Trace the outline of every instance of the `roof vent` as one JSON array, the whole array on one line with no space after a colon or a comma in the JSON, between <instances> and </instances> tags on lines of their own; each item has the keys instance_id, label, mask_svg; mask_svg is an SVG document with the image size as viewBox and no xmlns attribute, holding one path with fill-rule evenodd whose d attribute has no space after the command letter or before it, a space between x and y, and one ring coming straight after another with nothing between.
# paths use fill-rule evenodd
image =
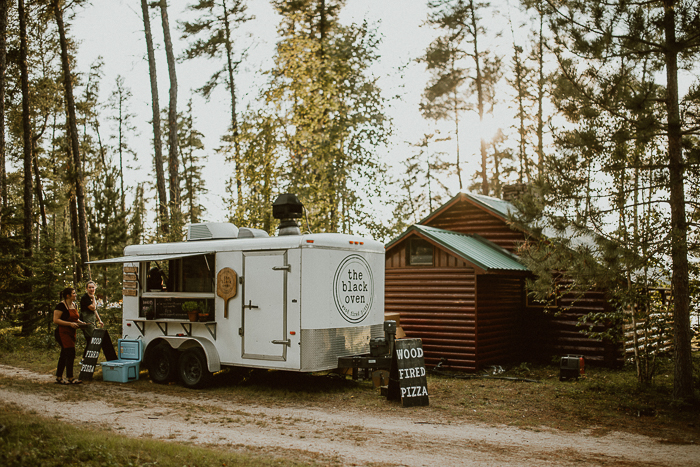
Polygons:
<instances>
[{"instance_id":1,"label":"roof vent","mask_svg":"<svg viewBox=\"0 0 700 467\"><path fill-rule=\"evenodd\" d=\"M198 223L188 225L187 241L210 240L217 239L233 239L237 238L239 229L233 224L229 223Z\"/></svg>"},{"instance_id":2,"label":"roof vent","mask_svg":"<svg viewBox=\"0 0 700 467\"><path fill-rule=\"evenodd\" d=\"M238 236L239 239L246 238L264 238L269 237L268 233L261 229L243 227L239 229Z\"/></svg>"}]
</instances>

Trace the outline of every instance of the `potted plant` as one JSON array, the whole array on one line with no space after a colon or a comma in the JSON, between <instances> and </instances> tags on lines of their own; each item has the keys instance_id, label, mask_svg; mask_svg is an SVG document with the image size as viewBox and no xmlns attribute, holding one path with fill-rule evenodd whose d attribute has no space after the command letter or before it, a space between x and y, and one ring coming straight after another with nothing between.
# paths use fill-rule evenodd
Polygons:
<instances>
[{"instance_id":1,"label":"potted plant","mask_svg":"<svg viewBox=\"0 0 700 467\"><path fill-rule=\"evenodd\" d=\"M210 313L209 311L207 302L205 301L203 304L199 313L199 321L209 321L210 317Z\"/></svg>"},{"instance_id":2,"label":"potted plant","mask_svg":"<svg viewBox=\"0 0 700 467\"><path fill-rule=\"evenodd\" d=\"M148 306L145 310L145 318L148 320L153 320L155 317L155 311L152 306Z\"/></svg>"},{"instance_id":3,"label":"potted plant","mask_svg":"<svg viewBox=\"0 0 700 467\"><path fill-rule=\"evenodd\" d=\"M199 311L201 307L199 303L195 301L185 301L181 307L182 311L188 314L188 319L192 322L198 321Z\"/></svg>"}]
</instances>

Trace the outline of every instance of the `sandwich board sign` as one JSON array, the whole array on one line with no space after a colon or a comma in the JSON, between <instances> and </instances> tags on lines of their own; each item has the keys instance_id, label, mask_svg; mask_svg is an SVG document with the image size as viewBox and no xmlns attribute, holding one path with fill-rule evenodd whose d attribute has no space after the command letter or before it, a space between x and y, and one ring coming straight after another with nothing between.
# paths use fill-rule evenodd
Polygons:
<instances>
[{"instance_id":1,"label":"sandwich board sign","mask_svg":"<svg viewBox=\"0 0 700 467\"><path fill-rule=\"evenodd\" d=\"M390 400L401 400L403 407L424 406L429 406L429 397L427 389L427 380L421 339L397 339L394 344L387 397Z\"/></svg>"},{"instance_id":2,"label":"sandwich board sign","mask_svg":"<svg viewBox=\"0 0 700 467\"><path fill-rule=\"evenodd\" d=\"M117 360L118 358L111 340L108 331L104 329L95 329L92 336L88 342L79 377L80 380L92 380L99 355L101 349L104 353L107 361Z\"/></svg>"}]
</instances>

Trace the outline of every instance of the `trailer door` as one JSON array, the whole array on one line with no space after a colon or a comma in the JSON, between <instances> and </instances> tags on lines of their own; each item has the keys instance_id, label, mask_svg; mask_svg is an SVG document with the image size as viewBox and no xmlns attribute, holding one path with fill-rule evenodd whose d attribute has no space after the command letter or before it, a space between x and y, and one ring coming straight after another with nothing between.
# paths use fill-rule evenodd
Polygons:
<instances>
[{"instance_id":1,"label":"trailer door","mask_svg":"<svg viewBox=\"0 0 700 467\"><path fill-rule=\"evenodd\" d=\"M243 295L242 358L281 361L286 361L288 342L286 338L286 313L287 276L290 271L286 251L244 252L244 264Z\"/></svg>"}]
</instances>

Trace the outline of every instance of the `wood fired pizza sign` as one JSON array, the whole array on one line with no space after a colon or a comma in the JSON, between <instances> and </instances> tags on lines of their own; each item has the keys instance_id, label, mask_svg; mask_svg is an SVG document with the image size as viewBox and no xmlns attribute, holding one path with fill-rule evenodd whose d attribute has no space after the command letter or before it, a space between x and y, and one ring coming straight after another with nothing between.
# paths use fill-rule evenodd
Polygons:
<instances>
[{"instance_id":1,"label":"wood fired pizza sign","mask_svg":"<svg viewBox=\"0 0 700 467\"><path fill-rule=\"evenodd\" d=\"M358 323L364 320L371 310L374 294L374 282L371 267L363 257L355 254L347 257L340 263L334 275L333 294L336 307L343 318L350 323Z\"/></svg>"}]
</instances>

